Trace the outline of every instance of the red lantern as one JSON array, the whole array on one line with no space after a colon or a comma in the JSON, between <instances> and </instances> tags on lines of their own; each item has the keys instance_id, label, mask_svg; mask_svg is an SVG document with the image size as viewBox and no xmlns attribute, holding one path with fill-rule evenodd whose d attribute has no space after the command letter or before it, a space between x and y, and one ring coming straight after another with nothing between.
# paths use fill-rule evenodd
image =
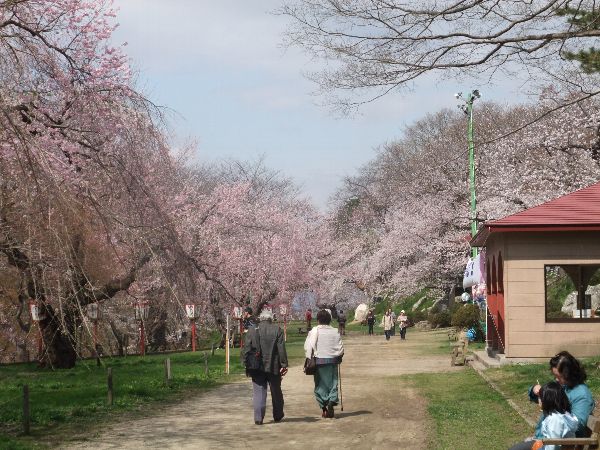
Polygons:
<instances>
[{"instance_id":1,"label":"red lantern","mask_svg":"<svg viewBox=\"0 0 600 450\"><path fill-rule=\"evenodd\" d=\"M187 316L190 320L191 324L191 337L192 351L195 352L196 350L196 325L195 321L199 316L199 309L193 304L186 304L185 307Z\"/></svg>"},{"instance_id":2,"label":"red lantern","mask_svg":"<svg viewBox=\"0 0 600 450\"><path fill-rule=\"evenodd\" d=\"M41 361L44 348L43 343L43 339L41 325L40 327L39 322L46 319L46 314L45 309L42 308L40 303L34 299L30 299L29 304L29 308L31 317L33 321L38 323L39 334L38 337L38 352L39 358Z\"/></svg>"},{"instance_id":3,"label":"red lantern","mask_svg":"<svg viewBox=\"0 0 600 450\"><path fill-rule=\"evenodd\" d=\"M187 316L190 320L194 320L198 318L199 316L199 309L193 304L186 304L185 306L186 310L186 314Z\"/></svg>"},{"instance_id":4,"label":"red lantern","mask_svg":"<svg viewBox=\"0 0 600 450\"><path fill-rule=\"evenodd\" d=\"M149 311L149 303L146 301L139 301L134 305L135 311L135 319L141 321L146 320L148 319Z\"/></svg>"},{"instance_id":5,"label":"red lantern","mask_svg":"<svg viewBox=\"0 0 600 450\"><path fill-rule=\"evenodd\" d=\"M42 309L40 303L35 300L31 299L29 302L29 306L31 317L33 321L38 322L44 320L46 317L45 311Z\"/></svg>"},{"instance_id":6,"label":"red lantern","mask_svg":"<svg viewBox=\"0 0 600 450\"><path fill-rule=\"evenodd\" d=\"M145 354L145 339L144 320L148 320L149 310L149 303L146 301L139 301L134 305L135 311L135 319L140 321L140 353L143 357Z\"/></svg>"},{"instance_id":7,"label":"red lantern","mask_svg":"<svg viewBox=\"0 0 600 450\"><path fill-rule=\"evenodd\" d=\"M243 312L242 307L238 306L235 306L233 309L232 315L234 319L238 320L242 319L242 316Z\"/></svg>"}]
</instances>

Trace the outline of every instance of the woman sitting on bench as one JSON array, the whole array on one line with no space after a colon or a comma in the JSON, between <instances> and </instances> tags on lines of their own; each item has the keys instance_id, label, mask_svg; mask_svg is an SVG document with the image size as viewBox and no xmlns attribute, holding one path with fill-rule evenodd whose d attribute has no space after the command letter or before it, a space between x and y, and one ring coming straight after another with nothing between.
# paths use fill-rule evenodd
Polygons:
<instances>
[{"instance_id":1,"label":"woman sitting on bench","mask_svg":"<svg viewBox=\"0 0 600 450\"><path fill-rule=\"evenodd\" d=\"M570 402L572 415L576 417L579 424L576 433L576 437L585 437L586 427L588 417L594 409L595 404L591 393L585 382L587 378L585 370L580 362L567 351L562 351L550 359L550 369L557 382L562 386ZM541 429L544 415L542 414L536 427L534 437L528 439L513 446L510 450L531 450L534 443L534 439L543 439L543 434ZM537 403L541 387L539 383L530 387L529 392L530 400Z\"/></svg>"}]
</instances>

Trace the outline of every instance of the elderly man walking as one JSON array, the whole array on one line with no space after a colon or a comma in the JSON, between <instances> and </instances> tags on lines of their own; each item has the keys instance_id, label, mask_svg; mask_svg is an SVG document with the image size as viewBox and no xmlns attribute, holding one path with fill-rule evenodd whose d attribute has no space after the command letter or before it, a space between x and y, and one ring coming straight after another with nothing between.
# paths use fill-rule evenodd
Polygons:
<instances>
[{"instance_id":1,"label":"elderly man walking","mask_svg":"<svg viewBox=\"0 0 600 450\"><path fill-rule=\"evenodd\" d=\"M273 318L271 310L264 310L259 317L259 324L255 327L249 329L242 353L242 358L246 367L246 375L252 377L253 391L254 420L256 425L262 425L266 410L267 384L270 388L274 422L280 422L284 416L284 399L281 387L282 377L287 373L288 361L283 332L279 326L273 323ZM251 353L252 358L258 357L260 364L259 368L249 368L250 358L247 357Z\"/></svg>"}]
</instances>

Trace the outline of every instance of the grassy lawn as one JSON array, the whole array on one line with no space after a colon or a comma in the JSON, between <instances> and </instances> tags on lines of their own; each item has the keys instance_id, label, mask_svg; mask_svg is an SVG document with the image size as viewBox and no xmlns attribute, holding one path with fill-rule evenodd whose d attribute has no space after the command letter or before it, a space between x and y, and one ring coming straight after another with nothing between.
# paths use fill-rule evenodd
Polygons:
<instances>
[{"instance_id":1,"label":"grassy lawn","mask_svg":"<svg viewBox=\"0 0 600 450\"><path fill-rule=\"evenodd\" d=\"M483 449L492 450L504 450L530 433L529 427L513 409L472 370L468 368L461 372L418 374L402 377L414 385L428 401L427 410L435 425L435 429L430 435L428 448L438 450L446 449L461 450Z\"/></svg>"},{"instance_id":2,"label":"grassy lawn","mask_svg":"<svg viewBox=\"0 0 600 450\"><path fill-rule=\"evenodd\" d=\"M0 366L0 449L42 448L55 445L63 435L95 429L104 422L118 420L128 414L142 414L150 409L154 411L162 405L182 399L186 395L224 383L240 376L243 372L238 348L231 349L230 376L224 374L225 351L219 348L212 357L208 350L209 373L205 374L203 352L172 353L167 355L156 355L103 358L103 366L97 367L94 360L79 361L74 369L60 370L39 369L34 363ZM292 362L303 358L302 346L305 336L297 334L298 327L289 325L287 348ZM22 436L22 393L24 383L30 386L31 436ZM112 367L114 391L114 403L111 407L107 405L107 367ZM172 380L166 385L164 378L164 360L168 357L171 361Z\"/></svg>"}]
</instances>

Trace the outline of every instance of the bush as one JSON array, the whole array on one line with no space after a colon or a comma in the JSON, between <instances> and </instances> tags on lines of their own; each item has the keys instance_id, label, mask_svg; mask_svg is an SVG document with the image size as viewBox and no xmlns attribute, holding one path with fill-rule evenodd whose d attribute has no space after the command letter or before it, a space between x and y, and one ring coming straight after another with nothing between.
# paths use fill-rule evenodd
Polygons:
<instances>
[{"instance_id":1,"label":"bush","mask_svg":"<svg viewBox=\"0 0 600 450\"><path fill-rule=\"evenodd\" d=\"M407 317L408 317L411 323L415 324L421 321L427 320L427 313L423 311L408 311L407 313Z\"/></svg>"},{"instance_id":2,"label":"bush","mask_svg":"<svg viewBox=\"0 0 600 450\"><path fill-rule=\"evenodd\" d=\"M478 306L473 304L466 304L461 307L457 308L453 315L451 321L452 326L463 328L469 328L478 326L480 315L480 310Z\"/></svg>"},{"instance_id":3,"label":"bush","mask_svg":"<svg viewBox=\"0 0 600 450\"><path fill-rule=\"evenodd\" d=\"M427 319L433 328L443 327L447 327L451 325L451 314L447 311L441 311L439 312L431 312Z\"/></svg>"}]
</instances>

